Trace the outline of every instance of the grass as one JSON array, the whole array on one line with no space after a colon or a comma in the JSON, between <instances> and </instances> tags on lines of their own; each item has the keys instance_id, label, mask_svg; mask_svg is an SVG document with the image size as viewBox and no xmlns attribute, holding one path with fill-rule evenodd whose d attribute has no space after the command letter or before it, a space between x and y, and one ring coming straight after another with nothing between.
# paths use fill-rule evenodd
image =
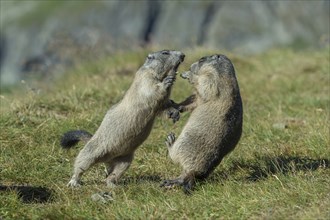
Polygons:
<instances>
[{"instance_id":1,"label":"grass","mask_svg":"<svg viewBox=\"0 0 330 220\"><path fill-rule=\"evenodd\" d=\"M244 105L244 122L243 135L236 149L228 155L211 176L204 183L198 183L193 195L187 196L178 188L167 191L159 187L161 180L177 176L181 168L172 163L168 156L163 141L168 132L173 131L178 135L189 117L187 113L183 114L180 121L173 125L170 120L158 119L150 136L137 151L132 165L117 188L111 189L105 187L103 165L94 166L83 178L85 186L75 189L67 188L66 184L70 177L74 160L82 145L69 151L59 148L59 136L69 129L84 129L94 132L99 125L107 109L122 98L133 79L134 73L143 62L146 51L124 53L88 64L84 64L69 72L50 85L25 83L15 92L1 94L0 179L0 218L5 219L330 219L330 175L329 162L330 158L329 141L330 85L329 48L319 51L295 51L283 49L273 50L260 55L243 57L228 53L236 68ZM191 86L179 77L173 88L172 98L178 102L191 93ZM179 70L187 69L192 62L202 56L214 52L200 49L186 51L187 59ZM92 201L91 196L94 192L112 192L114 201L105 204Z\"/></svg>"}]
</instances>

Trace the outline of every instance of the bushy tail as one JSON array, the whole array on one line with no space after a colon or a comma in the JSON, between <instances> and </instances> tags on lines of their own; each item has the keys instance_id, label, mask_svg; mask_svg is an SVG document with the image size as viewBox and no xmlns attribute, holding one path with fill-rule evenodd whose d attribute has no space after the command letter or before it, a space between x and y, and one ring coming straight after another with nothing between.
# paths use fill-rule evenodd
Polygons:
<instances>
[{"instance_id":1,"label":"bushy tail","mask_svg":"<svg viewBox=\"0 0 330 220\"><path fill-rule=\"evenodd\" d=\"M63 148L67 148L67 149L72 147L76 145L79 141L88 141L93 135L86 131L82 130L72 130L63 134L63 135L61 138L60 144L62 147Z\"/></svg>"}]
</instances>

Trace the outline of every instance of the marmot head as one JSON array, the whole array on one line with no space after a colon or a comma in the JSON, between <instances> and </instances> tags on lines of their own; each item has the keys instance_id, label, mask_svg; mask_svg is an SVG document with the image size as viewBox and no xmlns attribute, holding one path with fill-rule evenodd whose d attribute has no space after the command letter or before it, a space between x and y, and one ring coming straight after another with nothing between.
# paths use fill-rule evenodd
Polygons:
<instances>
[{"instance_id":1,"label":"marmot head","mask_svg":"<svg viewBox=\"0 0 330 220\"><path fill-rule=\"evenodd\" d=\"M213 55L200 58L197 62L193 63L188 71L181 74L181 77L188 80L195 88L203 100L210 100L217 97L222 94L226 94L233 91L238 87L236 79L235 72L233 65L229 59L224 55Z\"/></svg>"},{"instance_id":2,"label":"marmot head","mask_svg":"<svg viewBox=\"0 0 330 220\"><path fill-rule=\"evenodd\" d=\"M157 80L162 81L166 76L171 75L176 75L178 67L183 61L185 56L184 53L183 53L179 51L163 50L157 52L151 53L148 55L143 66L143 68L150 70L153 72L154 76Z\"/></svg>"}]
</instances>

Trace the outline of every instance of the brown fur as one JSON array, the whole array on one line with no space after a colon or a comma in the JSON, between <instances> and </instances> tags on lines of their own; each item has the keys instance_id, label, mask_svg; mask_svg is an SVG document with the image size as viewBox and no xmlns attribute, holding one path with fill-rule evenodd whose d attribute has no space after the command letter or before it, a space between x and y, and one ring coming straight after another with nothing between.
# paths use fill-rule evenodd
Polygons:
<instances>
[{"instance_id":1,"label":"brown fur","mask_svg":"<svg viewBox=\"0 0 330 220\"><path fill-rule=\"evenodd\" d=\"M176 72L179 65L184 60L184 53L177 51L169 51L165 50L149 54L143 66L137 72L134 80L130 87L121 101L109 109L100 126L76 158L74 168L74 174L67 186L79 186L80 179L83 173L96 163L102 162L106 165L107 177L107 185L114 185L131 164L136 148L143 143L149 135L156 115L173 105L169 99L171 87L175 79ZM64 135L63 143L73 143L65 139L73 137L77 139L77 135L72 135L72 130L70 135Z\"/></svg>"},{"instance_id":2,"label":"brown fur","mask_svg":"<svg viewBox=\"0 0 330 220\"><path fill-rule=\"evenodd\" d=\"M189 97L183 102L178 105L181 111L192 111L190 117L176 141L173 133L169 134L166 143L171 159L182 166L183 170L181 175L177 179L164 181L162 186L183 185L186 192L189 192L194 183L195 179L204 179L218 166L224 156L234 149L240 138L242 131L242 125L243 111L239 88L236 78L234 68L230 60L225 55L215 55L201 58L198 62L192 64L190 70L181 75L183 78L188 79L195 89L195 94Z\"/></svg>"}]
</instances>

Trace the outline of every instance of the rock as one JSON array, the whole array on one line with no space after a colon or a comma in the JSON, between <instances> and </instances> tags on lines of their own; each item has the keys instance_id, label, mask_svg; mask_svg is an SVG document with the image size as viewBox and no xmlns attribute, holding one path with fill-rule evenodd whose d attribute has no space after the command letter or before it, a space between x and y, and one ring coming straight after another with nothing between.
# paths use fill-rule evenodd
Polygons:
<instances>
[{"instance_id":1,"label":"rock","mask_svg":"<svg viewBox=\"0 0 330 220\"><path fill-rule=\"evenodd\" d=\"M302 119L294 118L286 118L281 121L283 122L279 122L272 124L273 128L280 129L285 129L289 128L305 126L306 125L306 121Z\"/></svg>"},{"instance_id":2,"label":"rock","mask_svg":"<svg viewBox=\"0 0 330 220\"><path fill-rule=\"evenodd\" d=\"M93 201L98 202L105 204L109 202L115 201L114 200L113 196L112 198L112 193L108 192L98 192L100 193L96 193L91 196L91 198Z\"/></svg>"},{"instance_id":3,"label":"rock","mask_svg":"<svg viewBox=\"0 0 330 220\"><path fill-rule=\"evenodd\" d=\"M138 1L104 0L100 1L1 1L0 14L0 61L1 65L0 74L1 85L17 83L28 74L36 72L42 75L57 74L78 61L78 63L86 59L109 55L119 50L130 50L147 45L156 45L163 48L176 48L180 50L196 46L215 48L220 52L224 50L236 51L240 54L248 54L262 52L272 47L291 45L299 48L304 47L319 48L329 45L329 0L315 1L220 1L216 0L202 1L174 1L144 0Z\"/></svg>"},{"instance_id":4,"label":"rock","mask_svg":"<svg viewBox=\"0 0 330 220\"><path fill-rule=\"evenodd\" d=\"M288 128L288 125L284 123L275 123L271 126L273 126L273 128L277 129L281 129L282 130Z\"/></svg>"}]
</instances>

